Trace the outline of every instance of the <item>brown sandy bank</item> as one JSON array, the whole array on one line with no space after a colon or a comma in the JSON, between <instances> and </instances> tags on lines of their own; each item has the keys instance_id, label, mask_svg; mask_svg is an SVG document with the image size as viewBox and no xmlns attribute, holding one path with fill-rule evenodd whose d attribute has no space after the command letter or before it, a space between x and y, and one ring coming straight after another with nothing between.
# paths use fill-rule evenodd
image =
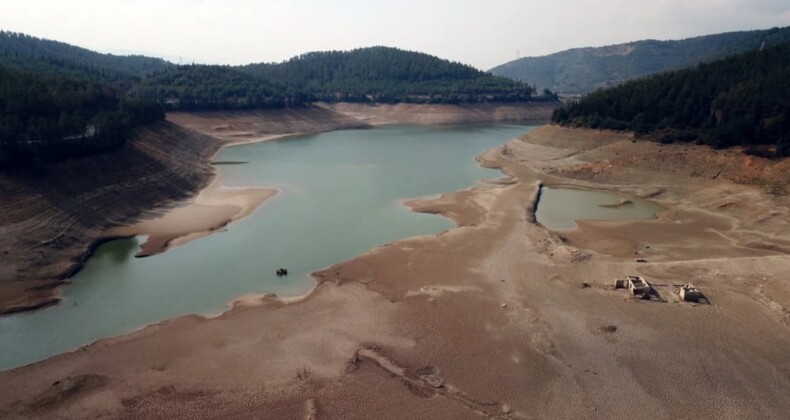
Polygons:
<instances>
[{"instance_id":1,"label":"brown sandy bank","mask_svg":"<svg viewBox=\"0 0 790 420\"><path fill-rule=\"evenodd\" d=\"M350 116L372 125L397 124L450 124L488 122L521 121L549 121L556 104L549 102L526 102L506 104L457 104L363 104L353 103L321 104L328 110Z\"/></svg>"},{"instance_id":2,"label":"brown sandy bank","mask_svg":"<svg viewBox=\"0 0 790 420\"><path fill-rule=\"evenodd\" d=\"M758 186L742 184L671 165L653 165L639 144L615 134L545 127L481 156L483 165L502 168L510 177L494 185L448 194L436 199L409 203L414 209L451 216L460 227L439 235L407 239L380 247L315 274L320 281L312 295L290 305L262 297L258 306L247 303L211 320L193 316L167 321L126 336L101 341L33 365L0 373L0 418L95 417L124 418L224 417L311 418L715 418L719 419L782 418L790 411L790 283L790 257L782 250L788 239L787 197L770 195ZM588 222L572 239L562 237L528 221L537 182L605 188L654 198L669 209L657 220L622 223ZM613 278L631 273L645 275L665 301L637 301L611 288ZM576 244L624 240L649 261L637 264L632 255L611 254ZM703 290L711 305L681 303L675 285L690 280ZM769 171L785 163L757 162Z\"/></svg>"},{"instance_id":3,"label":"brown sandy bank","mask_svg":"<svg viewBox=\"0 0 790 420\"><path fill-rule=\"evenodd\" d=\"M221 229L231 222L247 216L268 199L276 195L279 190L270 188L230 188L219 185L216 181L186 203L181 203L176 207L166 209L160 216L147 217L134 224L109 229L104 235L111 237L124 237L142 235L148 235L146 242L141 245L137 257L146 257L163 252L169 247L182 245Z\"/></svg>"},{"instance_id":4,"label":"brown sandy bank","mask_svg":"<svg viewBox=\"0 0 790 420\"><path fill-rule=\"evenodd\" d=\"M234 144L246 143L266 140L291 134L312 133L344 129L367 128L371 125L353 117L317 106L309 106L304 108L245 111L225 111L192 113L182 112L176 112L168 113L167 119L176 124L207 134Z\"/></svg>"},{"instance_id":5,"label":"brown sandy bank","mask_svg":"<svg viewBox=\"0 0 790 420\"><path fill-rule=\"evenodd\" d=\"M366 128L373 126L396 124L453 124L516 121L549 121L556 105L552 103L528 102L529 103L452 105L446 104L368 104L348 103L328 104L324 103L299 109L186 113L168 113L168 120L182 126L214 136L233 143L241 143L259 141L288 134L311 133L343 129Z\"/></svg>"}]
</instances>

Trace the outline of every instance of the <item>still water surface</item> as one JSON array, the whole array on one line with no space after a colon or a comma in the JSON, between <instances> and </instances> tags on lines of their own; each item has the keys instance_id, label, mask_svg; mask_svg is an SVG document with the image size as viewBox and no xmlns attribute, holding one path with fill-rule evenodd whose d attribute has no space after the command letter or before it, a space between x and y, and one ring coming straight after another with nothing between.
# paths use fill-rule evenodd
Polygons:
<instances>
[{"instance_id":1,"label":"still water surface","mask_svg":"<svg viewBox=\"0 0 790 420\"><path fill-rule=\"evenodd\" d=\"M652 219L663 208L657 204L644 199L600 191L566 188L543 187L536 212L536 220L549 229L555 230L572 229L576 227L576 220L615 220Z\"/></svg>"},{"instance_id":2,"label":"still water surface","mask_svg":"<svg viewBox=\"0 0 790 420\"><path fill-rule=\"evenodd\" d=\"M229 302L245 294L271 292L286 296L303 294L315 284L308 273L354 257L375 246L406 237L437 233L452 227L452 222L442 217L411 212L400 203L405 199L433 195L469 187L479 179L500 177L500 172L481 168L473 158L490 147L500 145L534 127L519 125L490 125L443 127L396 126L370 130L338 131L225 149L216 159L220 161L245 161L249 164L220 166L219 178L225 186L275 186L283 191L247 218L229 226L228 230L172 249L161 255L139 260L133 257L142 238L113 241L101 246L69 286L63 288L63 304L43 310L0 318L0 370L34 362L103 338L128 332L150 323L190 313L213 315L226 309ZM278 267L288 267L290 276L279 278L274 273Z\"/></svg>"}]
</instances>

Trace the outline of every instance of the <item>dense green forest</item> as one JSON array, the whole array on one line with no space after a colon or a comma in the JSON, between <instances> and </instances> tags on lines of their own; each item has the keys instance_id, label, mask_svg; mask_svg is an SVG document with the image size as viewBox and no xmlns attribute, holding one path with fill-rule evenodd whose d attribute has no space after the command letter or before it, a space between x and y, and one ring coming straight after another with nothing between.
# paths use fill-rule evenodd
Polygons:
<instances>
[{"instance_id":1,"label":"dense green forest","mask_svg":"<svg viewBox=\"0 0 790 420\"><path fill-rule=\"evenodd\" d=\"M776 145L774 153L778 157L790 155L790 58L790 43L698 65L695 69L679 70L628 82L616 87L594 92L564 108L556 110L553 120L561 124L606 129L631 130L639 134L650 134L664 142L681 141L698 141L717 147L744 145L754 148L767 145Z\"/></svg>"},{"instance_id":2,"label":"dense green forest","mask_svg":"<svg viewBox=\"0 0 790 420\"><path fill-rule=\"evenodd\" d=\"M157 72L146 78L132 90L131 94L136 97L159 101L168 109L191 110L213 110L271 108L281 108L285 106L299 106L305 103L306 98L298 89L288 89L270 82L262 78L251 75L229 66L187 65L171 67Z\"/></svg>"},{"instance_id":3,"label":"dense green forest","mask_svg":"<svg viewBox=\"0 0 790 420\"><path fill-rule=\"evenodd\" d=\"M436 103L458 103L523 101L532 99L532 90L528 85L504 78L494 76L471 67L425 54L384 47L374 47L345 51L316 52L301 55L279 64L253 64L241 67L244 72L285 86L290 92L300 92L309 99L331 102L341 101L394 103L401 102Z\"/></svg>"},{"instance_id":4,"label":"dense green forest","mask_svg":"<svg viewBox=\"0 0 790 420\"><path fill-rule=\"evenodd\" d=\"M7 68L0 66L0 168L20 167L35 162L48 162L110 150L121 146L125 141L131 129L139 125L163 119L165 115L158 103L126 100L116 89L104 84L58 75L43 76Z\"/></svg>"},{"instance_id":5,"label":"dense green forest","mask_svg":"<svg viewBox=\"0 0 790 420\"><path fill-rule=\"evenodd\" d=\"M572 94L585 94L598 88L614 86L624 81L661 72L695 66L700 63L725 57L731 55L759 49L764 41L768 47L790 42L790 27L763 30L725 33L698 37L675 41L648 40L597 48L576 48L541 57L525 57L490 69L493 74L512 78L534 84L539 88L547 88L556 92Z\"/></svg>"},{"instance_id":6,"label":"dense green forest","mask_svg":"<svg viewBox=\"0 0 790 420\"><path fill-rule=\"evenodd\" d=\"M239 67L198 65L174 66L157 71L143 79L130 93L135 96L159 101L169 109L204 110L266 108L299 106L315 101L338 102L343 101L393 103L404 102L427 103L453 103L502 102L532 100L532 89L527 85L485 73L468 66L423 54L382 47L376 47L343 52L318 52L305 54L279 64L253 64Z\"/></svg>"},{"instance_id":7,"label":"dense green forest","mask_svg":"<svg viewBox=\"0 0 790 420\"><path fill-rule=\"evenodd\" d=\"M141 56L120 56L109 54L102 54L60 42L42 39L19 33L0 31L0 64L23 71L45 74L56 74L99 81L119 87L125 90L129 89L150 73L173 66L172 64L161 59Z\"/></svg>"},{"instance_id":8,"label":"dense green forest","mask_svg":"<svg viewBox=\"0 0 790 420\"><path fill-rule=\"evenodd\" d=\"M100 82L114 86L134 97L156 100L168 109L195 110L241 109L297 106L316 101L455 103L494 102L533 100L531 87L523 83L491 75L468 66L425 54L384 47L365 48L346 52L337 51L308 53L278 64L253 64L245 66L188 65L178 66L160 59L140 56L120 56L98 53L59 42L41 39L22 34L0 31L0 64L21 71L47 75L52 74Z\"/></svg>"}]
</instances>

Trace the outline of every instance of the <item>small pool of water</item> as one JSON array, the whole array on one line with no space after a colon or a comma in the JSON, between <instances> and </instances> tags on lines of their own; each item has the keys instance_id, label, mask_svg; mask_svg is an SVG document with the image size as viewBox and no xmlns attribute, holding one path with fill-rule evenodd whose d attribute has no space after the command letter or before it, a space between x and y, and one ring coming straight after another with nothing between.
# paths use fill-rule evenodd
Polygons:
<instances>
[{"instance_id":1,"label":"small pool of water","mask_svg":"<svg viewBox=\"0 0 790 420\"><path fill-rule=\"evenodd\" d=\"M644 199L600 191L569 188L561 188L543 187L536 212L536 220L548 229L557 230L573 229L577 227L576 220L616 220L649 219L655 218L656 214L664 208L659 205Z\"/></svg>"}]
</instances>

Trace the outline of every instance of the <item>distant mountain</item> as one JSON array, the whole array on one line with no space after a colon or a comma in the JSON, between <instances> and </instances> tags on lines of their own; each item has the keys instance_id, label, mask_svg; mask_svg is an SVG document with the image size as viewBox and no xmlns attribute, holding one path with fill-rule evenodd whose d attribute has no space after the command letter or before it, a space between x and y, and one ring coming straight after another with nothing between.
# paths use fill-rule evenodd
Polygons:
<instances>
[{"instance_id":1,"label":"distant mountain","mask_svg":"<svg viewBox=\"0 0 790 420\"><path fill-rule=\"evenodd\" d=\"M582 48L572 49L541 57L526 57L496 67L490 70L493 74L534 84L539 89L547 88L557 93L582 94L590 92L598 88L616 85L624 81L660 72L694 66L701 62L709 61L729 55L749 51L758 50L764 42L766 46L778 45L790 41L790 27L740 32L734 32L698 37L675 41L647 40L596 48Z\"/></svg>"},{"instance_id":2,"label":"distant mountain","mask_svg":"<svg viewBox=\"0 0 790 420\"><path fill-rule=\"evenodd\" d=\"M0 64L23 71L44 74L55 74L78 77L105 82L126 89L130 88L148 74L173 66L173 64L161 59L142 56L122 56L99 53L60 42L42 39L23 34L4 31L0 31Z\"/></svg>"},{"instance_id":3,"label":"distant mountain","mask_svg":"<svg viewBox=\"0 0 790 420\"><path fill-rule=\"evenodd\" d=\"M380 102L387 103L405 102L438 103L523 101L532 99L532 90L528 85L481 71L467 65L442 59L426 54L385 47L373 47L346 51L315 52L301 55L279 64L252 64L240 68L245 72L282 85L293 92L300 92L322 101Z\"/></svg>"},{"instance_id":4,"label":"distant mountain","mask_svg":"<svg viewBox=\"0 0 790 420\"><path fill-rule=\"evenodd\" d=\"M777 157L790 156L790 43L699 64L696 68L673 71L626 82L619 86L590 93L567 107L556 110L553 120L559 124L603 129L630 130L653 137L663 142L684 141L704 142L715 147L742 145L750 146L755 153L770 153ZM769 146L767 150L758 148L762 145Z\"/></svg>"}]
</instances>

